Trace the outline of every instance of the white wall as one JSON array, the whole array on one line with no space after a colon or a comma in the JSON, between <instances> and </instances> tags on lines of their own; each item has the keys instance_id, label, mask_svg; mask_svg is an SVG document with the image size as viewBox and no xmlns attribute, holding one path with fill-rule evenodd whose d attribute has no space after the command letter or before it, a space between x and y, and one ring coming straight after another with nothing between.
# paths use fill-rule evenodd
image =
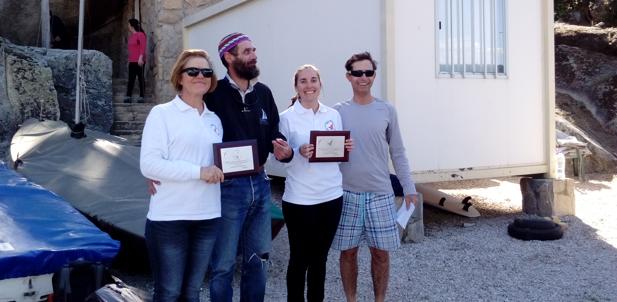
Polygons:
<instances>
[{"instance_id":1,"label":"white wall","mask_svg":"<svg viewBox=\"0 0 617 302\"><path fill-rule=\"evenodd\" d=\"M487 177L547 172L549 161L547 148L548 116L546 50L543 30L546 24L542 1L532 0L508 0L508 79L458 79L440 78L436 76L435 60L434 1L418 0L392 0L388 2L368 0L309 1L289 0L251 0L239 5L227 11L188 26L185 35L185 46L205 49L215 55L219 39L231 31L245 32L254 40L262 73L261 80L272 88L280 111L285 110L293 93L292 76L296 66L310 62L320 67L323 83L322 98L327 105L350 98L351 89L344 76L344 62L354 52L369 50L378 61L378 78L373 89L374 95L390 99L398 109L400 123L416 179L421 182L452 179L452 173L465 178ZM217 59L215 68L219 75L225 70Z\"/></svg>"},{"instance_id":2,"label":"white wall","mask_svg":"<svg viewBox=\"0 0 617 302\"><path fill-rule=\"evenodd\" d=\"M472 167L476 169L500 167L547 164L546 139L546 104L544 87L545 79L543 20L541 1L533 0L508 1L508 79L453 79L436 77L434 17L435 6L433 1L418 1L396 0L392 8L394 21L390 39L394 49L393 67L394 85L394 98L401 119L400 123L407 142L409 156L416 171L431 170L455 170Z\"/></svg>"},{"instance_id":3,"label":"white wall","mask_svg":"<svg viewBox=\"0 0 617 302\"><path fill-rule=\"evenodd\" d=\"M381 1L367 0L349 0L339 1L317 0L310 1L290 0L252 0L186 28L185 46L192 48L203 48L216 57L215 70L219 76L226 72L216 54L218 42L226 34L237 31L249 35L257 49L258 62L261 72L260 80L272 89L280 112L289 106L291 97L296 94L293 88L293 74L298 66L305 64L314 64L320 69L323 84L322 97L325 104L333 104L351 98L351 89L345 77L344 63L352 53L369 50L377 59L381 58L383 12ZM377 82L374 87L374 92L378 95L382 94L382 82Z\"/></svg>"}]
</instances>

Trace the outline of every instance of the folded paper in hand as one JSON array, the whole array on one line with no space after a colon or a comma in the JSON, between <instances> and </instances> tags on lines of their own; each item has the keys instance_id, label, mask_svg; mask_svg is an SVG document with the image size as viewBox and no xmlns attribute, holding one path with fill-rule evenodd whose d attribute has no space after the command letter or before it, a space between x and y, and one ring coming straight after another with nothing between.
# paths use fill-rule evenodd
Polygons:
<instances>
[{"instance_id":1,"label":"folded paper in hand","mask_svg":"<svg viewBox=\"0 0 617 302\"><path fill-rule=\"evenodd\" d=\"M404 229L405 229L409 220L411 216L414 211L415 207L413 203L411 203L409 209L407 209L405 200L403 202L397 213L397 223Z\"/></svg>"}]
</instances>

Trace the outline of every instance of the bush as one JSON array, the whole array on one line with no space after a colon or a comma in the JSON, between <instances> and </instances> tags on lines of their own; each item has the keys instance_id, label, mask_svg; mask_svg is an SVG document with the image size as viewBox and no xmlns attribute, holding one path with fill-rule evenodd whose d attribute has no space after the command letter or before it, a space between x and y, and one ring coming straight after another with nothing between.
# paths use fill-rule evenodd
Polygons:
<instances>
[{"instance_id":1,"label":"bush","mask_svg":"<svg viewBox=\"0 0 617 302\"><path fill-rule=\"evenodd\" d=\"M591 25L590 5L592 0L554 0L554 16L555 20L567 23L583 25Z\"/></svg>"}]
</instances>

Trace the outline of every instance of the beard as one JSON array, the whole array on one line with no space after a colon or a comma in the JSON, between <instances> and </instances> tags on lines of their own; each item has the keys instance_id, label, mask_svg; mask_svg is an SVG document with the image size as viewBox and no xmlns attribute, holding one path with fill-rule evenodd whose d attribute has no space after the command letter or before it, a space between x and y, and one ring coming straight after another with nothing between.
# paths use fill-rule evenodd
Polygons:
<instances>
[{"instance_id":1,"label":"beard","mask_svg":"<svg viewBox=\"0 0 617 302\"><path fill-rule=\"evenodd\" d=\"M257 62L248 62L243 61L240 59L236 58L232 63L231 67L235 70L238 76L242 78L247 80L251 80L259 76L260 72L258 68L255 63ZM252 66L248 63L253 63Z\"/></svg>"}]
</instances>

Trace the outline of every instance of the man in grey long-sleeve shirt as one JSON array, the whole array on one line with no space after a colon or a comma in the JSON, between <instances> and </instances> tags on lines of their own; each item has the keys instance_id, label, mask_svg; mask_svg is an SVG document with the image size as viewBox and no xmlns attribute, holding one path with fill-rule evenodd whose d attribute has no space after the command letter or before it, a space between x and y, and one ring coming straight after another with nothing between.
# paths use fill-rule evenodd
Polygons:
<instances>
[{"instance_id":1,"label":"man in grey long-sleeve shirt","mask_svg":"<svg viewBox=\"0 0 617 302\"><path fill-rule=\"evenodd\" d=\"M394 197L389 175L388 161L390 156L397 175L403 187L407 208L412 202L417 205L417 195L399 128L395 108L388 103L372 96L371 89L375 77L376 63L368 52L354 54L346 63L347 77L353 89L353 98L349 101L336 104L334 108L338 110L342 118L344 130L350 130L354 142L354 150L349 155L349 161L340 165L343 176L343 212L333 244L333 248L341 251L340 260L340 268L343 285L347 301L356 301L358 267L357 262L358 247L362 238L366 238L371 254L371 268L375 297L375 301L384 301L389 277L389 253L400 246L400 239L396 225Z\"/></svg>"}]
</instances>

